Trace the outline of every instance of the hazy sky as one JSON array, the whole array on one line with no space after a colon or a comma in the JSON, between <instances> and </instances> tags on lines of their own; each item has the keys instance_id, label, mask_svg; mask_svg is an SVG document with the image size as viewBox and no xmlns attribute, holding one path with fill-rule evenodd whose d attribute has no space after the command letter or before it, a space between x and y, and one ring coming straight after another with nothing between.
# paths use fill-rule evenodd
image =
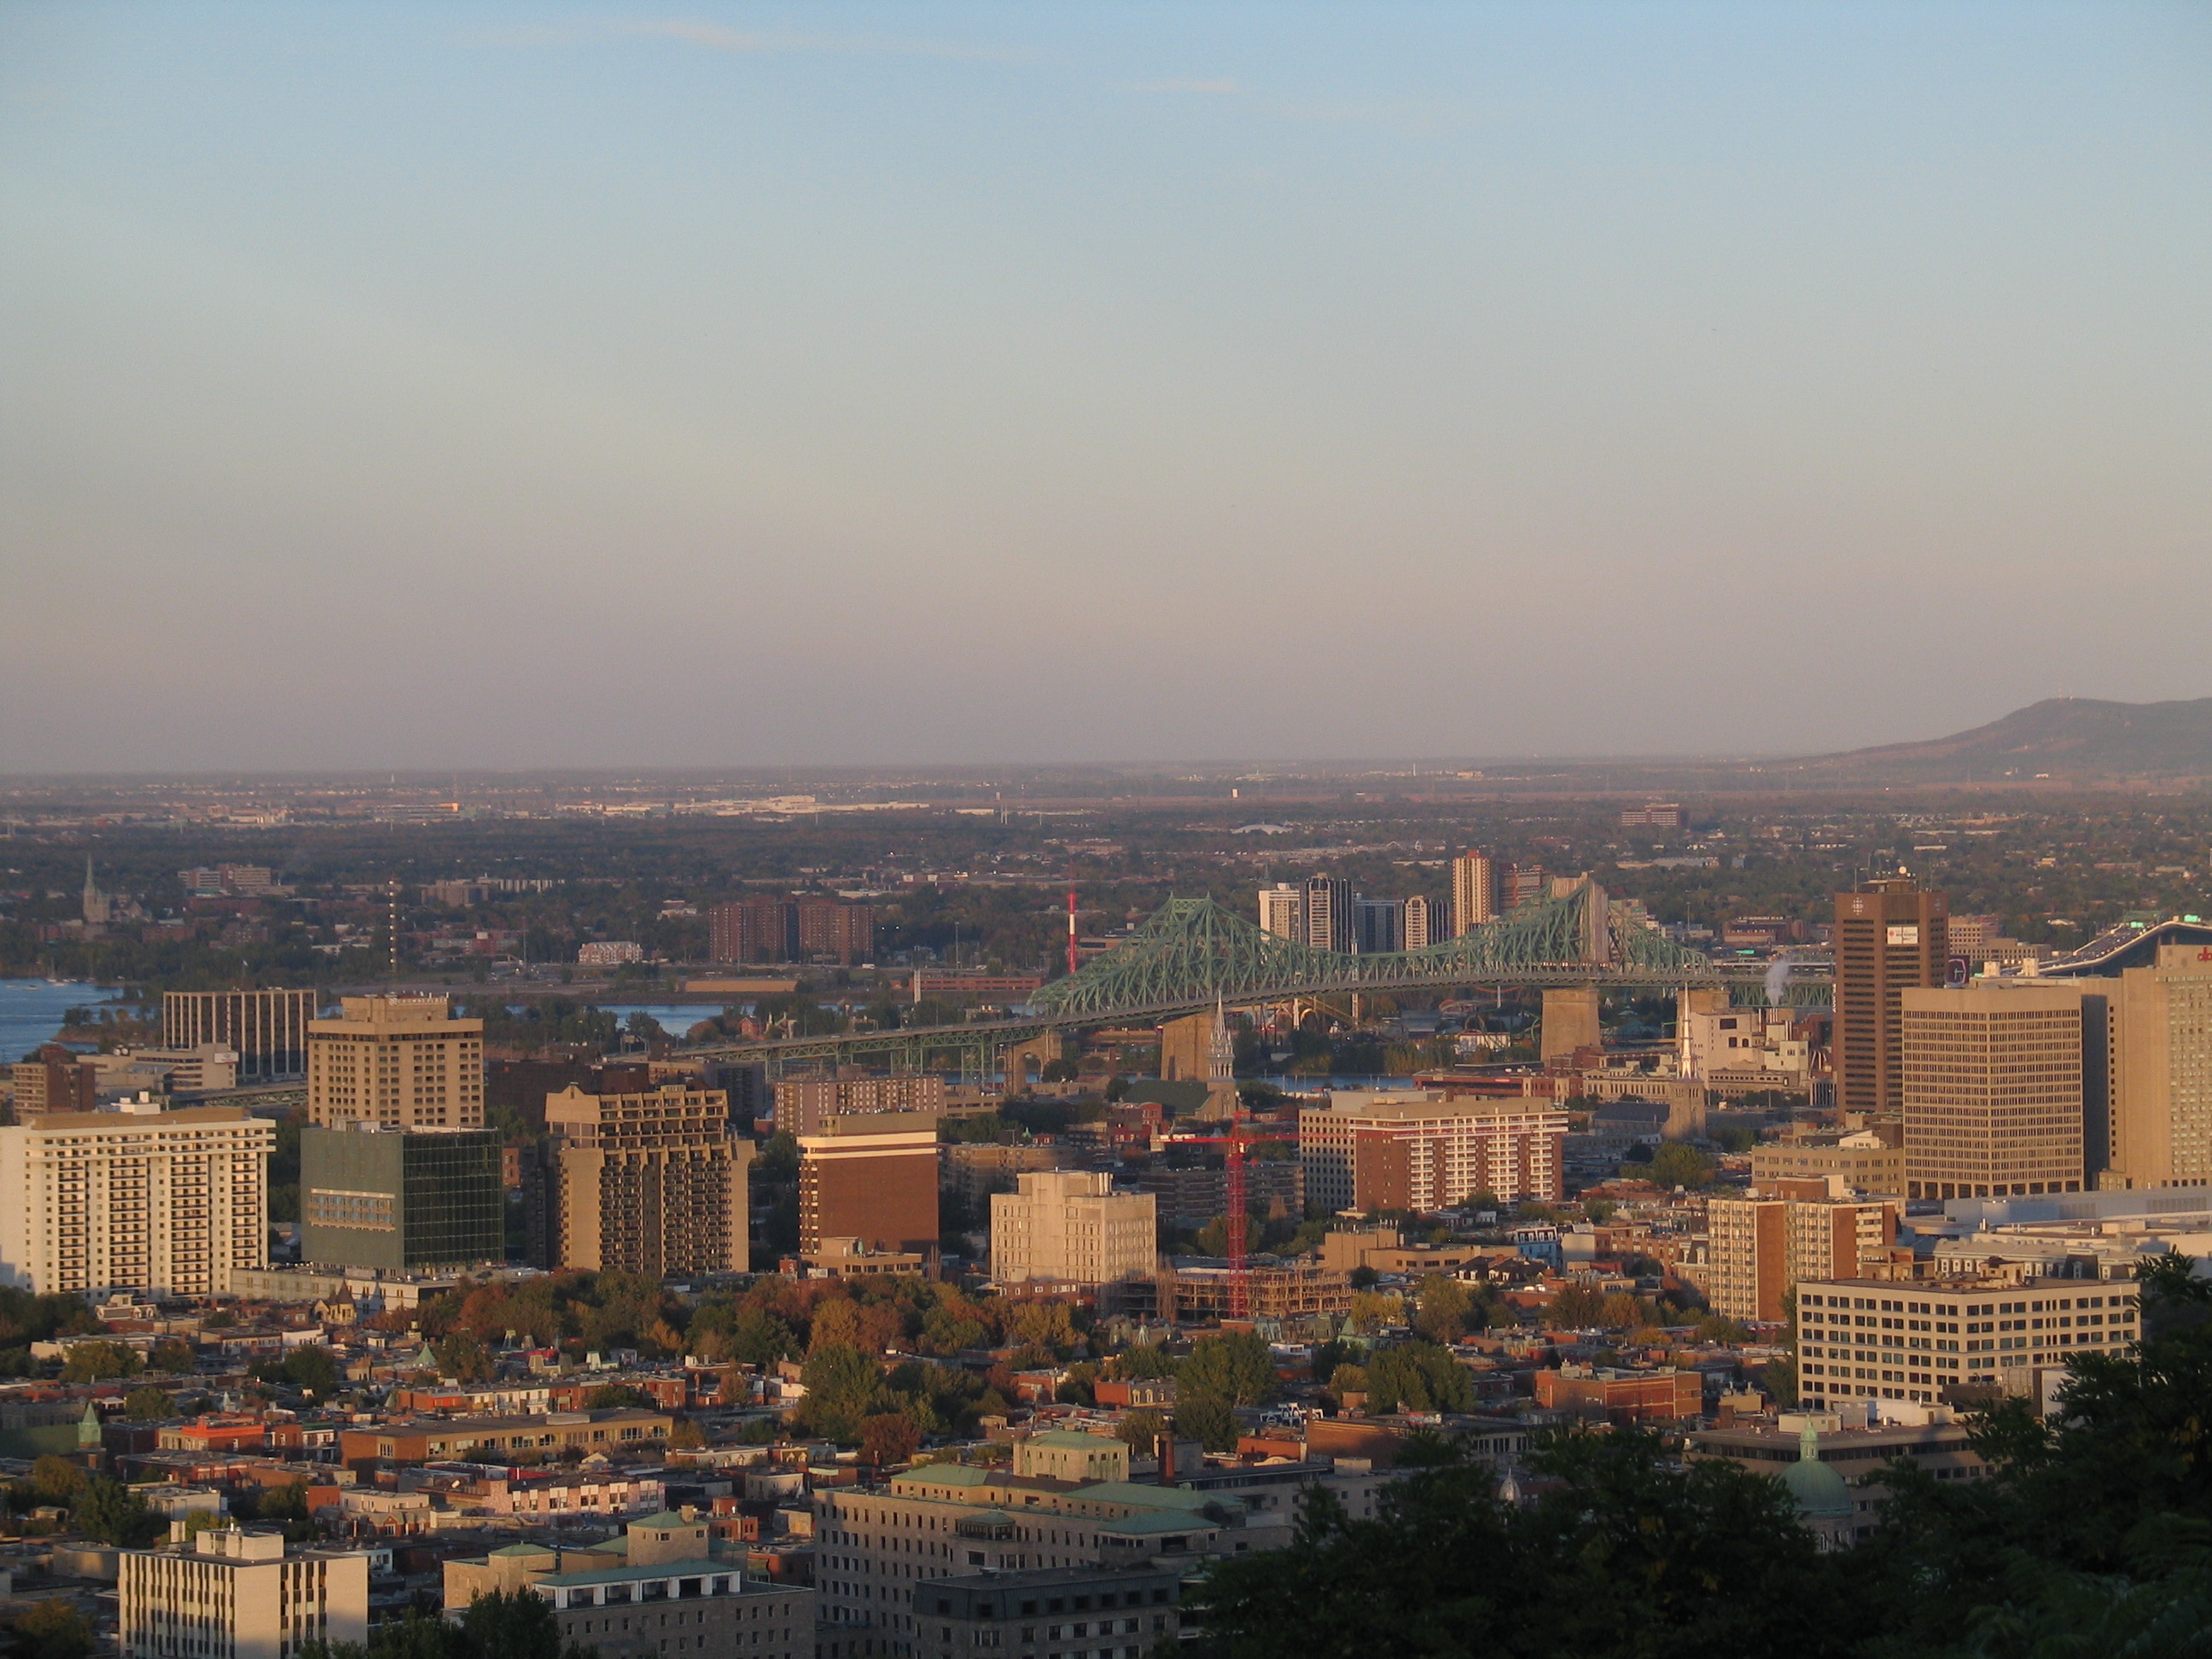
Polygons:
<instances>
[{"instance_id":1,"label":"hazy sky","mask_svg":"<svg viewBox=\"0 0 2212 1659\"><path fill-rule=\"evenodd\" d=\"M0 769L624 764L1799 750L1939 734L2050 694L2158 698L2212 695L2212 10L2201 4L854 6L39 5L0 8Z\"/></svg>"}]
</instances>

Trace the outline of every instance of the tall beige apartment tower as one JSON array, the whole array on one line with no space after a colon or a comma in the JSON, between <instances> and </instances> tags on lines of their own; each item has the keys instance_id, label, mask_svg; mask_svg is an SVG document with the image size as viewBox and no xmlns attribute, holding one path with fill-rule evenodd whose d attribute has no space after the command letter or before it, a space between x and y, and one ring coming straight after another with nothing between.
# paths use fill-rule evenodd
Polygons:
<instances>
[{"instance_id":1,"label":"tall beige apartment tower","mask_svg":"<svg viewBox=\"0 0 2212 1659\"><path fill-rule=\"evenodd\" d=\"M1019 1174L1017 1192L992 1194L990 1226L992 1279L1000 1285L1038 1281L1097 1285L1151 1276L1157 1265L1156 1196L1152 1194L1115 1194L1107 1172L1060 1170Z\"/></svg>"},{"instance_id":2,"label":"tall beige apartment tower","mask_svg":"<svg viewBox=\"0 0 2212 1659\"><path fill-rule=\"evenodd\" d=\"M1258 890L1258 924L1261 933L1294 941L1302 941L1304 936L1304 895L1302 886L1279 883Z\"/></svg>"},{"instance_id":3,"label":"tall beige apartment tower","mask_svg":"<svg viewBox=\"0 0 2212 1659\"><path fill-rule=\"evenodd\" d=\"M483 1121L483 1021L453 1018L444 996L368 996L343 998L340 1018L312 1020L307 1031L307 1115L319 1127L337 1127L362 1121L399 1130L479 1128Z\"/></svg>"},{"instance_id":4,"label":"tall beige apartment tower","mask_svg":"<svg viewBox=\"0 0 2212 1659\"><path fill-rule=\"evenodd\" d=\"M1436 927L1436 905L1426 896L1415 894L1403 902L1402 948L1408 951L1425 949L1440 939Z\"/></svg>"},{"instance_id":5,"label":"tall beige apartment tower","mask_svg":"<svg viewBox=\"0 0 2212 1659\"><path fill-rule=\"evenodd\" d=\"M559 1266L592 1270L618 1269L653 1276L744 1271L750 1266L747 1180L754 1145L732 1128L726 1093L668 1085L646 1093L592 1095L574 1085L546 1097L546 1124L557 1144Z\"/></svg>"},{"instance_id":6,"label":"tall beige apartment tower","mask_svg":"<svg viewBox=\"0 0 2212 1659\"><path fill-rule=\"evenodd\" d=\"M2106 1142L2110 1164L2099 1182L2107 1188L2205 1187L2212 1184L2212 946L2161 945L2154 965L2124 970L2117 987L2112 1019L2115 1085Z\"/></svg>"},{"instance_id":7,"label":"tall beige apartment tower","mask_svg":"<svg viewBox=\"0 0 2212 1659\"><path fill-rule=\"evenodd\" d=\"M1906 1197L1923 1200L2080 1192L2087 1170L2086 1123L2105 1091L2106 981L2081 983L1902 989L1899 997L1901 1085Z\"/></svg>"},{"instance_id":8,"label":"tall beige apartment tower","mask_svg":"<svg viewBox=\"0 0 2212 1659\"><path fill-rule=\"evenodd\" d=\"M1905 989L1942 987L1947 981L1948 902L1942 893L1924 891L1909 877L1875 879L1835 896L1833 930L1835 963L1833 1049L1837 1103L1842 1110L1875 1121L1897 1121L1902 1115L1901 998Z\"/></svg>"},{"instance_id":9,"label":"tall beige apartment tower","mask_svg":"<svg viewBox=\"0 0 2212 1659\"><path fill-rule=\"evenodd\" d=\"M1452 860L1451 936L1462 937L1477 927L1495 920L1498 913L1498 890L1494 863L1486 854L1471 850Z\"/></svg>"},{"instance_id":10,"label":"tall beige apartment tower","mask_svg":"<svg viewBox=\"0 0 2212 1659\"><path fill-rule=\"evenodd\" d=\"M164 1110L151 1103L128 1103L120 1112L59 1112L0 1132L0 1281L40 1293L91 1293L125 1287L174 1297L230 1294L235 1273L268 1265L267 1164L275 1139L274 1124L232 1106Z\"/></svg>"}]
</instances>

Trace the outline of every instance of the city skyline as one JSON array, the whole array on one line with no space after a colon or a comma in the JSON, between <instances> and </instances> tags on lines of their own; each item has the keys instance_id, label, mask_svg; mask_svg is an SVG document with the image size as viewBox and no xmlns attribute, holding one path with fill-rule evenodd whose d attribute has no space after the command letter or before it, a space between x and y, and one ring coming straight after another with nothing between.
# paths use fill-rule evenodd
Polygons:
<instances>
[{"instance_id":1,"label":"city skyline","mask_svg":"<svg viewBox=\"0 0 2212 1659\"><path fill-rule=\"evenodd\" d=\"M2212 22L2191 7L1141 8L481 6L13 8L0 21L0 455L12 577L0 613L0 771L960 764L1221 755L1810 754L1937 734L2050 695L2154 699L2203 693L2189 619L2211 595L2212 331L2197 295L2212 244ZM1315 593L1394 619L1328 645L1328 673L1250 613Z\"/></svg>"}]
</instances>

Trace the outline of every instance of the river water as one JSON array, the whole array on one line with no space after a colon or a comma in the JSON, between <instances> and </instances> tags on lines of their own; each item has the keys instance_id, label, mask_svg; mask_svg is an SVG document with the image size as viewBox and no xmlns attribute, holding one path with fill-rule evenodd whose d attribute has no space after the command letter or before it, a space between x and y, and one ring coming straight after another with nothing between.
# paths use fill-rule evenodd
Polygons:
<instances>
[{"instance_id":1,"label":"river water","mask_svg":"<svg viewBox=\"0 0 2212 1659\"><path fill-rule=\"evenodd\" d=\"M60 1030L64 1013L70 1009L118 1001L118 994L86 982L56 983L42 979L0 979L0 1064L11 1064L34 1052L40 1045L52 1039Z\"/></svg>"}]
</instances>

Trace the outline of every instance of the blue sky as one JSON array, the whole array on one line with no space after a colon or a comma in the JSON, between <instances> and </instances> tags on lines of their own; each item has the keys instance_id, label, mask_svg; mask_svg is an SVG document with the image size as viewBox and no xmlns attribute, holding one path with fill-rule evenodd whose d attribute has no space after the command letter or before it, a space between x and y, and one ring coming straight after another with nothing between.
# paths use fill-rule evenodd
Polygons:
<instances>
[{"instance_id":1,"label":"blue sky","mask_svg":"<svg viewBox=\"0 0 2212 1659\"><path fill-rule=\"evenodd\" d=\"M2044 696L2212 696L2202 643L2212 546L2212 10L2187 5L486 6L11 6L0 36L0 769L857 763L1803 750L1942 733Z\"/></svg>"}]
</instances>

